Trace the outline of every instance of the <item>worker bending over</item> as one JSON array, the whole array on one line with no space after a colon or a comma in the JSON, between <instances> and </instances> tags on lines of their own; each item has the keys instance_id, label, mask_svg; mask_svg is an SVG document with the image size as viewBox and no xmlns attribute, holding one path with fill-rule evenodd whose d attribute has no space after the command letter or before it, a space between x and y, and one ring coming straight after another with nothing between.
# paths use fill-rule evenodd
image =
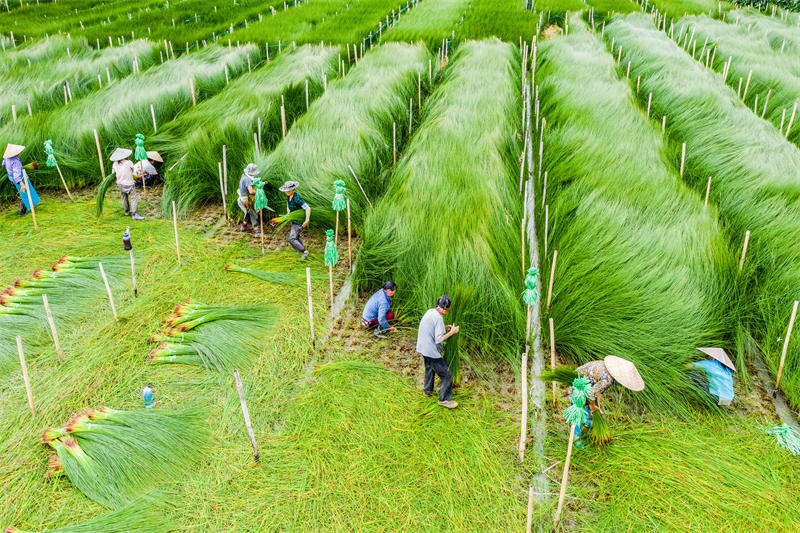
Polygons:
<instances>
[{"instance_id":1,"label":"worker bending over","mask_svg":"<svg viewBox=\"0 0 800 533\"><path fill-rule=\"evenodd\" d=\"M131 216L133 220L145 220L138 213L138 194L135 187L135 182L133 177L134 165L128 158L133 152L130 150L117 147L109 159L113 162L111 173L116 176L116 183L120 192L122 204L125 212L125 216Z\"/></svg>"},{"instance_id":2,"label":"worker bending over","mask_svg":"<svg viewBox=\"0 0 800 533\"><path fill-rule=\"evenodd\" d=\"M302 224L292 221L288 237L288 241L297 252L302 254L303 261L308 257L309 253L300 239L300 233L302 229L307 228L310 220L311 209L303 200L296 190L299 183L295 181L287 181L278 189L287 195L287 212L288 214L301 209L305 211L305 219Z\"/></svg>"},{"instance_id":3,"label":"worker bending over","mask_svg":"<svg viewBox=\"0 0 800 533\"><path fill-rule=\"evenodd\" d=\"M690 379L704 390L712 401L720 406L729 406L734 398L733 381L733 373L736 369L726 352L720 348L697 348L710 358L690 364Z\"/></svg>"},{"instance_id":4,"label":"worker bending over","mask_svg":"<svg viewBox=\"0 0 800 533\"><path fill-rule=\"evenodd\" d=\"M256 237L260 237L259 222L258 216L254 208L255 202L255 190L253 184L253 180L260 172L257 166L251 163L247 165L240 179L237 204L244 214L244 217L241 226L242 231L248 231L247 226L249 220L252 230Z\"/></svg>"},{"instance_id":5,"label":"worker bending over","mask_svg":"<svg viewBox=\"0 0 800 533\"><path fill-rule=\"evenodd\" d=\"M600 401L604 392L617 383L633 391L642 391L645 386L644 382L636 367L632 362L616 356L610 355L601 360L591 361L576 368L576 372L581 376L589 380L591 387L590 392L587 398L589 404L585 406L588 416L585 424L588 428L592 428L592 415L597 409L602 412ZM575 425L575 439L581 439L581 425ZM570 389L570 397L572 392Z\"/></svg>"},{"instance_id":6,"label":"worker bending over","mask_svg":"<svg viewBox=\"0 0 800 533\"><path fill-rule=\"evenodd\" d=\"M19 216L25 215L30 209L28 194L30 192L30 199L33 203L34 207L38 204L40 200L38 195L31 185L29 179L27 187L24 174L24 170L19 157L25 147L21 145L8 144L3 155L2 165L6 170L8 178L15 187L20 195ZM27 189L30 185L30 190Z\"/></svg>"},{"instance_id":7,"label":"worker bending over","mask_svg":"<svg viewBox=\"0 0 800 533\"><path fill-rule=\"evenodd\" d=\"M394 313L390 310L391 306L391 299L396 292L398 286L392 281L387 281L382 288L373 294L367 302L362 315L362 326L369 329L378 326L374 334L379 337L385 337L384 333L396 331L396 328L390 325L388 321L394 319Z\"/></svg>"},{"instance_id":8,"label":"worker bending over","mask_svg":"<svg viewBox=\"0 0 800 533\"><path fill-rule=\"evenodd\" d=\"M423 391L426 396L432 396L434 385L434 374L440 377L440 384L439 405L451 409L457 407L458 403L452 400L452 374L447 364L442 357L443 343L446 339L459 332L459 326L455 325L445 326L443 318L449 311L452 302L449 296L444 295L438 298L436 307L428 310L422 317L419 326L416 350L423 358L425 371Z\"/></svg>"}]
</instances>

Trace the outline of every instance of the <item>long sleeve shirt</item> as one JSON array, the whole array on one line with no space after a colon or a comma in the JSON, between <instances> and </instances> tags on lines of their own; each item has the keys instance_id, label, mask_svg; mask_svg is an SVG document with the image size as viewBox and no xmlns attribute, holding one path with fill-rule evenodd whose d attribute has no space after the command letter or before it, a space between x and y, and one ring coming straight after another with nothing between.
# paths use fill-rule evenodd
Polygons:
<instances>
[{"instance_id":1,"label":"long sleeve shirt","mask_svg":"<svg viewBox=\"0 0 800 533\"><path fill-rule=\"evenodd\" d=\"M362 318L370 322L377 319L381 329L389 329L390 325L386 318L386 314L390 309L391 305L391 301L384 289L380 289L370 297L366 305L362 314Z\"/></svg>"},{"instance_id":2,"label":"long sleeve shirt","mask_svg":"<svg viewBox=\"0 0 800 533\"><path fill-rule=\"evenodd\" d=\"M116 184L121 187L133 187L135 184L133 177L134 164L129 160L125 159L120 161L115 161L112 166L112 174L116 174Z\"/></svg>"},{"instance_id":3,"label":"long sleeve shirt","mask_svg":"<svg viewBox=\"0 0 800 533\"><path fill-rule=\"evenodd\" d=\"M720 400L720 405L729 405L734 397L732 371L727 367L718 361L714 360L702 360L692 364L693 367L698 368L705 371L708 381L709 393L718 396Z\"/></svg>"},{"instance_id":4,"label":"long sleeve shirt","mask_svg":"<svg viewBox=\"0 0 800 533\"><path fill-rule=\"evenodd\" d=\"M427 310L420 322L416 347L416 351L425 357L432 358L442 358L441 352L446 332L443 317L436 308Z\"/></svg>"},{"instance_id":5,"label":"long sleeve shirt","mask_svg":"<svg viewBox=\"0 0 800 533\"><path fill-rule=\"evenodd\" d=\"M602 360L596 360L587 363L578 367L575 371L580 375L587 378L591 383L592 387L588 399L596 400L598 395L600 395L615 383L613 378L608 371L605 364Z\"/></svg>"},{"instance_id":6,"label":"long sleeve shirt","mask_svg":"<svg viewBox=\"0 0 800 533\"><path fill-rule=\"evenodd\" d=\"M3 160L2 164L5 168L8 174L8 179L14 184L24 184L23 175L23 167L18 156L14 156Z\"/></svg>"}]
</instances>

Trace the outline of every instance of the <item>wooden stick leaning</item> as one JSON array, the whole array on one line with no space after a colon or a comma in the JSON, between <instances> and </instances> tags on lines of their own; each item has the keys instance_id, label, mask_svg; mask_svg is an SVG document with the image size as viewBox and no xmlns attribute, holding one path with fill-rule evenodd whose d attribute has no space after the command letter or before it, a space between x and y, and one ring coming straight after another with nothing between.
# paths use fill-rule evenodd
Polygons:
<instances>
[{"instance_id":1,"label":"wooden stick leaning","mask_svg":"<svg viewBox=\"0 0 800 533\"><path fill-rule=\"evenodd\" d=\"M527 512L526 527L526 533L532 533L532 517L534 502L534 489L533 485L529 485L528 502Z\"/></svg>"},{"instance_id":2,"label":"wooden stick leaning","mask_svg":"<svg viewBox=\"0 0 800 533\"><path fill-rule=\"evenodd\" d=\"M63 362L64 359L57 332L55 324L48 300L47 295L43 293L42 297L43 303L46 313L47 319L51 332L56 350L58 356L59 362Z\"/></svg>"},{"instance_id":3,"label":"wooden stick leaning","mask_svg":"<svg viewBox=\"0 0 800 533\"><path fill-rule=\"evenodd\" d=\"M357 183L361 191L370 207L371 208L373 207L371 203L359 181L353 169L352 170L352 166L348 165L348 167Z\"/></svg>"},{"instance_id":4,"label":"wooden stick leaning","mask_svg":"<svg viewBox=\"0 0 800 533\"><path fill-rule=\"evenodd\" d=\"M558 250L554 250L554 254L552 262L549 283L548 294L546 308L546 312L548 314L551 301L554 276Z\"/></svg>"},{"instance_id":5,"label":"wooden stick leaning","mask_svg":"<svg viewBox=\"0 0 800 533\"><path fill-rule=\"evenodd\" d=\"M329 269L329 281L330 293L331 309L333 309L334 303L333 281L332 276L332 265L328 265Z\"/></svg>"},{"instance_id":6,"label":"wooden stick leaning","mask_svg":"<svg viewBox=\"0 0 800 533\"><path fill-rule=\"evenodd\" d=\"M35 406L32 393L27 367L24 356L24 353L22 345L22 340L21 336L17 336L16 339L22 372L28 401L31 411L35 416Z\"/></svg>"},{"instance_id":7,"label":"wooden stick leaning","mask_svg":"<svg viewBox=\"0 0 800 533\"><path fill-rule=\"evenodd\" d=\"M178 233L177 222L176 209L175 202L173 199L172 203L173 221L176 249L179 267L182 265Z\"/></svg>"},{"instance_id":8,"label":"wooden stick leaning","mask_svg":"<svg viewBox=\"0 0 800 533\"><path fill-rule=\"evenodd\" d=\"M347 221L348 243L348 266L349 272L352 272L352 262L351 229L350 202L349 198L346 199L347 209Z\"/></svg>"},{"instance_id":9,"label":"wooden stick leaning","mask_svg":"<svg viewBox=\"0 0 800 533\"><path fill-rule=\"evenodd\" d=\"M116 321L118 321L118 317L115 304L113 299L113 295L105 272L102 263L98 261L98 266L106 289L113 315Z\"/></svg>"},{"instance_id":10,"label":"wooden stick leaning","mask_svg":"<svg viewBox=\"0 0 800 533\"><path fill-rule=\"evenodd\" d=\"M105 177L105 174L103 161L102 154L99 139L98 133L96 129L94 129L94 134L99 161L100 167L101 175L104 181Z\"/></svg>"},{"instance_id":11,"label":"wooden stick leaning","mask_svg":"<svg viewBox=\"0 0 800 533\"><path fill-rule=\"evenodd\" d=\"M38 231L38 226L36 217L35 212L35 208L33 204L30 189L30 183L26 172L23 168L23 176L29 206L35 231Z\"/></svg>"},{"instance_id":12,"label":"wooden stick leaning","mask_svg":"<svg viewBox=\"0 0 800 533\"><path fill-rule=\"evenodd\" d=\"M308 301L308 307L310 327L312 346L315 350L315 336L314 332L313 309L312 295L311 288L311 284L310 267L307 267L306 269Z\"/></svg>"},{"instance_id":13,"label":"wooden stick leaning","mask_svg":"<svg viewBox=\"0 0 800 533\"><path fill-rule=\"evenodd\" d=\"M786 356L798 308L798 301L794 301L793 308L783 345L781 357L775 385L775 391L778 390L781 379Z\"/></svg>"},{"instance_id":14,"label":"wooden stick leaning","mask_svg":"<svg viewBox=\"0 0 800 533\"><path fill-rule=\"evenodd\" d=\"M563 472L556 514L554 520L553 529L556 530L560 521L564 501L568 478L572 449L573 447L574 435L576 424L570 425L568 447Z\"/></svg>"},{"instance_id":15,"label":"wooden stick leaning","mask_svg":"<svg viewBox=\"0 0 800 533\"><path fill-rule=\"evenodd\" d=\"M238 393L245 423L254 454L254 460L259 461L259 455L257 445L248 410L241 380L238 370L234 368L233 373L235 379L235 383Z\"/></svg>"},{"instance_id":16,"label":"wooden stick leaning","mask_svg":"<svg viewBox=\"0 0 800 533\"><path fill-rule=\"evenodd\" d=\"M739 276L742 271L745 259L749 241L750 236L750 232L748 229L745 234L744 242L739 264L738 271Z\"/></svg>"},{"instance_id":17,"label":"wooden stick leaning","mask_svg":"<svg viewBox=\"0 0 800 533\"><path fill-rule=\"evenodd\" d=\"M58 164L55 165L55 166L59 175L63 185L67 193L70 200L70 201L74 201L74 200L67 185L62 173Z\"/></svg>"},{"instance_id":18,"label":"wooden stick leaning","mask_svg":"<svg viewBox=\"0 0 800 533\"><path fill-rule=\"evenodd\" d=\"M263 217L263 209L259 210L260 232L260 236L261 252L263 256L265 252L264 236Z\"/></svg>"}]
</instances>

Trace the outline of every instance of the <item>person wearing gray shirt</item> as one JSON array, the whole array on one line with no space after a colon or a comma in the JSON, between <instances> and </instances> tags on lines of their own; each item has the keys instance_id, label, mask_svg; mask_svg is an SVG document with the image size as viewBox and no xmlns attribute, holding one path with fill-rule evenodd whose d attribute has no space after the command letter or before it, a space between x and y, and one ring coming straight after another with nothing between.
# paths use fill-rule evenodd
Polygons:
<instances>
[{"instance_id":1,"label":"person wearing gray shirt","mask_svg":"<svg viewBox=\"0 0 800 533\"><path fill-rule=\"evenodd\" d=\"M452 302L449 296L444 295L438 298L436 307L428 310L423 316L419 325L416 351L423 357L425 372L423 391L426 396L432 396L434 385L434 374L440 377L440 386L439 405L451 409L457 407L458 403L452 400L452 374L442 355L443 344L446 339L459 332L459 326L455 325L445 326L443 318L449 311Z\"/></svg>"}]
</instances>

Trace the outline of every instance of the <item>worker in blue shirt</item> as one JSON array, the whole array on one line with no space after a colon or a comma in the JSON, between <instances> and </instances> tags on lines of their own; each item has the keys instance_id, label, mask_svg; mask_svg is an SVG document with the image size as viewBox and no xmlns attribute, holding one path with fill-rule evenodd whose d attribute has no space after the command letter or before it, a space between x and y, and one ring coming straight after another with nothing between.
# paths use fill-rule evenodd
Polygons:
<instances>
[{"instance_id":1,"label":"worker in blue shirt","mask_svg":"<svg viewBox=\"0 0 800 533\"><path fill-rule=\"evenodd\" d=\"M295 181L286 181L278 190L287 194L287 214L301 209L305 211L305 221L301 224L294 221L291 222L291 227L289 232L288 241L297 252L302 254L301 258L304 260L308 257L309 253L300 239L300 233L302 229L307 228L310 220L311 209L304 201L296 190L299 183Z\"/></svg>"},{"instance_id":2,"label":"worker in blue shirt","mask_svg":"<svg viewBox=\"0 0 800 533\"><path fill-rule=\"evenodd\" d=\"M391 299L396 292L397 286L395 282L391 281L386 281L381 289L374 293L367 302L362 315L362 326L369 329L378 326L375 335L380 337L386 332L392 332L397 329L390 325L388 321L394 319L394 313L390 311L391 305Z\"/></svg>"},{"instance_id":3,"label":"worker in blue shirt","mask_svg":"<svg viewBox=\"0 0 800 533\"><path fill-rule=\"evenodd\" d=\"M720 348L697 348L710 358L690 364L692 379L706 390L714 402L721 406L729 406L734 397L733 382L732 374L736 369L726 352ZM706 378L704 381L700 370L704 373Z\"/></svg>"}]
</instances>

